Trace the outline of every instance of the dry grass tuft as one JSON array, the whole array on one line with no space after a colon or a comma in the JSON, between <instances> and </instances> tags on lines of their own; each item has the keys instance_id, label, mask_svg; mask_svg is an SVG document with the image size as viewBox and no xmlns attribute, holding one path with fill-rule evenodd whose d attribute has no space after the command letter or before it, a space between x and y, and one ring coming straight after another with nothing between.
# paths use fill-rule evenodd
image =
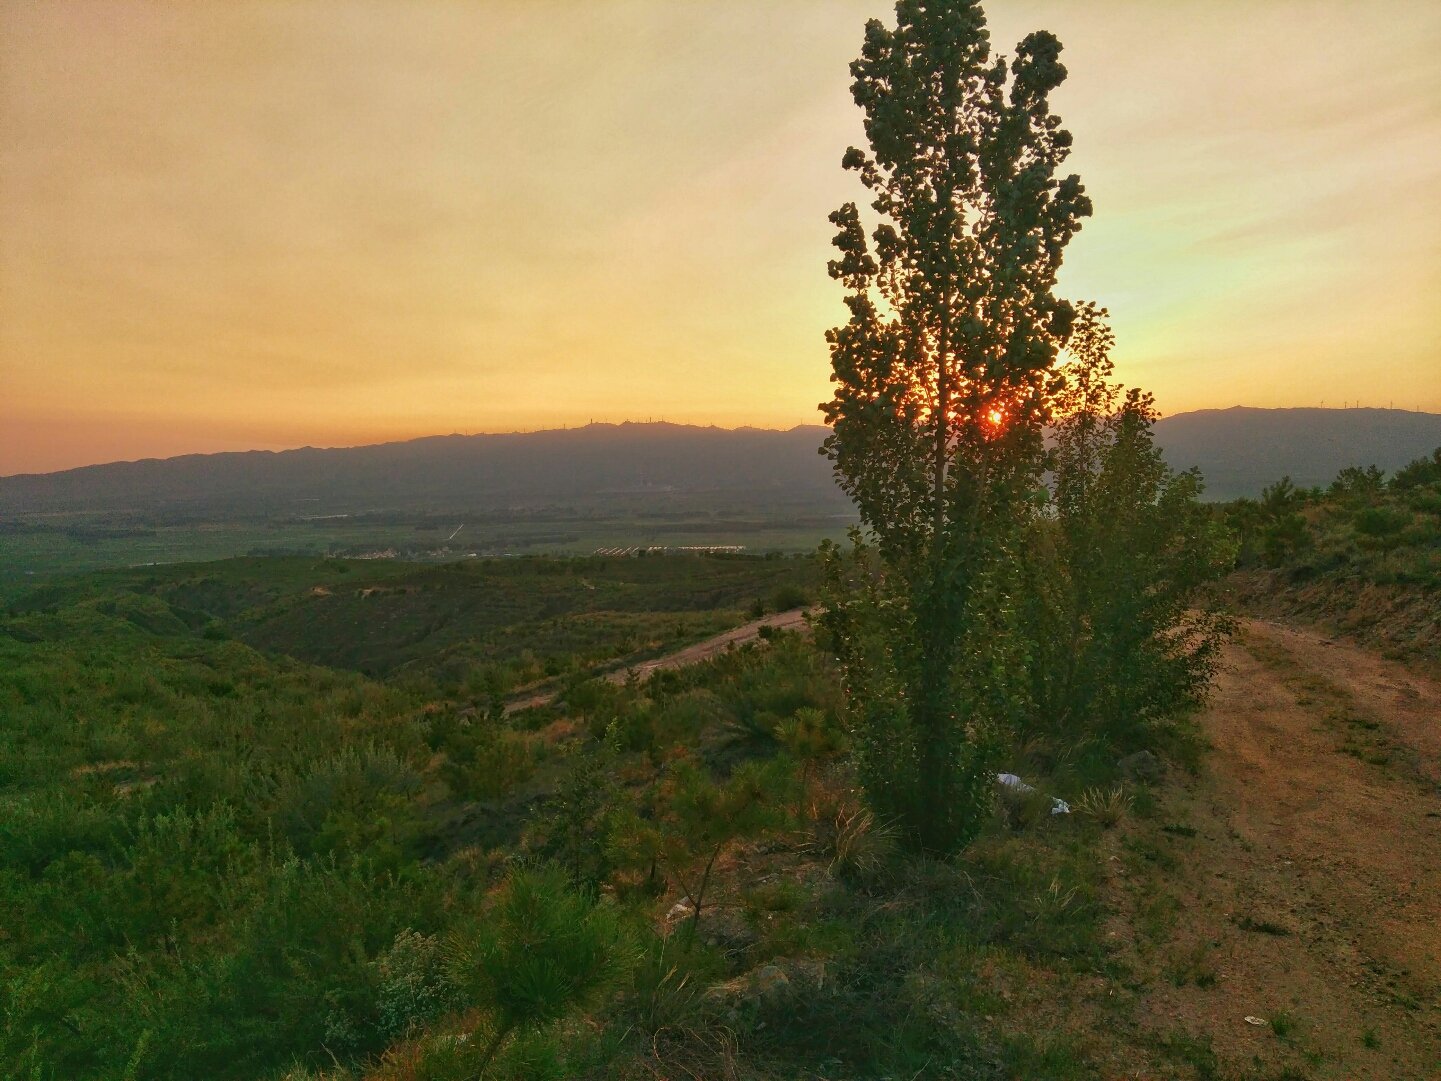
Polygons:
<instances>
[{"instance_id":1,"label":"dry grass tuft","mask_svg":"<svg viewBox=\"0 0 1441 1081\"><path fill-rule=\"evenodd\" d=\"M1123 820L1131 809L1133 801L1120 785L1109 789L1094 787L1086 791L1075 803L1073 811L1096 822L1104 829L1113 828Z\"/></svg>"}]
</instances>

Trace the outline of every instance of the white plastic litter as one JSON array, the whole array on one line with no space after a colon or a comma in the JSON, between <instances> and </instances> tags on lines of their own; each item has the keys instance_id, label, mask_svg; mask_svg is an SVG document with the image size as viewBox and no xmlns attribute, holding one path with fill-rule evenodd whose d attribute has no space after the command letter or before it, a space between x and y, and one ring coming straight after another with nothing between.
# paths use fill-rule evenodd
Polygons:
<instances>
[{"instance_id":1,"label":"white plastic litter","mask_svg":"<svg viewBox=\"0 0 1441 1081\"><path fill-rule=\"evenodd\" d=\"M1034 787L1028 784L1016 775L1009 773L999 773L996 777L997 782L1024 794L1028 794L1035 791ZM1052 807L1051 814L1070 814L1070 808L1066 802L1052 796Z\"/></svg>"}]
</instances>

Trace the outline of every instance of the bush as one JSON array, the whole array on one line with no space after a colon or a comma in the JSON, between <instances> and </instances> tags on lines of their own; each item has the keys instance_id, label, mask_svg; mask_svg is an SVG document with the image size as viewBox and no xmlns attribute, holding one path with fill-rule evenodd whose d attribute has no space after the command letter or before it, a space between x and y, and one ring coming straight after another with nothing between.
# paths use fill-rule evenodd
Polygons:
<instances>
[{"instance_id":1,"label":"bush","mask_svg":"<svg viewBox=\"0 0 1441 1081\"><path fill-rule=\"evenodd\" d=\"M1262 533L1262 545L1263 559L1268 567L1279 567L1314 545L1314 538L1308 527L1306 519L1301 514L1292 512L1281 515L1268 524Z\"/></svg>"},{"instance_id":2,"label":"bush","mask_svg":"<svg viewBox=\"0 0 1441 1081\"><path fill-rule=\"evenodd\" d=\"M1117 408L1118 389L1104 383L1091 388L1091 397L1058 425L1051 515L1037 524L1024 603L1029 651L1031 713L1022 724L1026 729L1091 731L1123 744L1134 741L1149 723L1176 715L1204 694L1230 623L1199 604L1201 589L1231 569L1237 549L1228 531L1199 500L1203 485L1195 472L1174 473L1166 465L1154 441L1155 412L1150 397L1131 390ZM1279 485L1268 501L1280 507L1293 502L1289 489Z\"/></svg>"},{"instance_id":3,"label":"bush","mask_svg":"<svg viewBox=\"0 0 1441 1081\"><path fill-rule=\"evenodd\" d=\"M770 601L770 606L774 611L781 612L807 607L812 603L812 598L801 588L791 585L779 587L772 595Z\"/></svg>"},{"instance_id":4,"label":"bush","mask_svg":"<svg viewBox=\"0 0 1441 1081\"><path fill-rule=\"evenodd\" d=\"M388 950L373 962L377 982L376 1003L379 1030L388 1042L409 1036L419 1027L429 1023L457 1005L458 997L449 979L440 945L436 938L407 929L400 932Z\"/></svg>"},{"instance_id":5,"label":"bush","mask_svg":"<svg viewBox=\"0 0 1441 1081\"><path fill-rule=\"evenodd\" d=\"M372 748L350 748L318 763L305 774L287 779L276 798L276 821L297 852L303 855L335 854L348 859L361 852L381 866L394 866L415 854L427 831L416 803L422 787L421 775L390 749Z\"/></svg>"},{"instance_id":6,"label":"bush","mask_svg":"<svg viewBox=\"0 0 1441 1081\"><path fill-rule=\"evenodd\" d=\"M631 963L631 951L613 908L596 904L571 888L563 870L543 866L515 871L492 907L475 927L452 938L449 950L449 976L468 1001L482 1003L489 1011L488 1032L475 1068L482 1077L492 1059L512 1035L546 1027L593 1000Z\"/></svg>"},{"instance_id":7,"label":"bush","mask_svg":"<svg viewBox=\"0 0 1441 1081\"><path fill-rule=\"evenodd\" d=\"M1368 537L1381 538L1388 538L1400 533L1411 522L1411 515L1402 509L1391 507L1366 507L1356 513L1352 518L1352 523L1357 532Z\"/></svg>"},{"instance_id":8,"label":"bush","mask_svg":"<svg viewBox=\"0 0 1441 1081\"><path fill-rule=\"evenodd\" d=\"M634 813L617 831L618 855L635 868L660 866L675 880L691 910L689 932L692 940L707 900L714 867L722 852L736 840L757 835L786 821L785 804L794 789L790 764L783 760L741 765L727 780L716 782L695 762L683 758L674 764L655 797L655 807L649 820Z\"/></svg>"},{"instance_id":9,"label":"bush","mask_svg":"<svg viewBox=\"0 0 1441 1081\"><path fill-rule=\"evenodd\" d=\"M1396 472L1391 481L1391 488L1398 490L1407 490L1434 484L1441 483L1441 448L1437 448L1429 458L1418 458Z\"/></svg>"}]
</instances>

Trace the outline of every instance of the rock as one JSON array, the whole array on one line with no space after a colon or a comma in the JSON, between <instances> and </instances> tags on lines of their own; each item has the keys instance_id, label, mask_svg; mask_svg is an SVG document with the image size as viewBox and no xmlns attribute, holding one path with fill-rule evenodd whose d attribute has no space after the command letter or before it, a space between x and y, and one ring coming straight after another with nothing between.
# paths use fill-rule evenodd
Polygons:
<instances>
[{"instance_id":1,"label":"rock","mask_svg":"<svg viewBox=\"0 0 1441 1081\"><path fill-rule=\"evenodd\" d=\"M1119 760L1117 765L1124 779L1133 783L1140 783L1149 785L1159 783L1164 775L1164 766L1158 757L1148 750L1142 750Z\"/></svg>"},{"instance_id":2,"label":"rock","mask_svg":"<svg viewBox=\"0 0 1441 1081\"><path fill-rule=\"evenodd\" d=\"M666 918L668 922L672 922L687 918L693 915L694 910L688 902L684 900L679 900L668 912Z\"/></svg>"},{"instance_id":3,"label":"rock","mask_svg":"<svg viewBox=\"0 0 1441 1081\"><path fill-rule=\"evenodd\" d=\"M742 954L756 942L759 936L746 918L734 909L719 907L705 911L700 926L706 935L708 944L721 950L729 956Z\"/></svg>"},{"instance_id":4,"label":"rock","mask_svg":"<svg viewBox=\"0 0 1441 1081\"><path fill-rule=\"evenodd\" d=\"M773 964L769 964L762 967L753 974L752 989L755 994L761 997L772 997L785 991L790 985L790 978L781 968Z\"/></svg>"}]
</instances>

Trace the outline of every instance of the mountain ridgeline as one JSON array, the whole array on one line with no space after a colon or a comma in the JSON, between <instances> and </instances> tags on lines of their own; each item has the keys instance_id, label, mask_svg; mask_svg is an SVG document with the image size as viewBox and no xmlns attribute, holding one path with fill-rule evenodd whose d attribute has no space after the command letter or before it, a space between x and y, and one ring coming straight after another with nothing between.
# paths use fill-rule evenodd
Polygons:
<instances>
[{"instance_id":1,"label":"mountain ridgeline","mask_svg":"<svg viewBox=\"0 0 1441 1081\"><path fill-rule=\"evenodd\" d=\"M845 510L849 506L817 449L827 430L820 426L800 426L784 431L687 426L665 423L623 423L527 433L432 437L363 447L207 454L91 466L48 474L17 475L0 479L0 515L66 512L175 512L199 515L320 515L371 511L435 509L486 510L674 505L775 512ZM1375 465L1389 472L1441 445L1441 415L1382 409L1236 409L1181 413L1159 421L1156 438L1174 469L1201 468L1210 500L1252 496L1284 474L1300 487L1328 484L1347 465Z\"/></svg>"},{"instance_id":2,"label":"mountain ridgeline","mask_svg":"<svg viewBox=\"0 0 1441 1081\"><path fill-rule=\"evenodd\" d=\"M550 506L583 509L685 504L779 510L789 506L846 508L844 497L832 484L829 464L816 452L826 430L816 425L782 431L688 426L665 423L622 423L528 433L438 436L362 447L221 453L98 465L49 474L0 479L0 512L111 511L318 515L392 510L531 511Z\"/></svg>"}]
</instances>

